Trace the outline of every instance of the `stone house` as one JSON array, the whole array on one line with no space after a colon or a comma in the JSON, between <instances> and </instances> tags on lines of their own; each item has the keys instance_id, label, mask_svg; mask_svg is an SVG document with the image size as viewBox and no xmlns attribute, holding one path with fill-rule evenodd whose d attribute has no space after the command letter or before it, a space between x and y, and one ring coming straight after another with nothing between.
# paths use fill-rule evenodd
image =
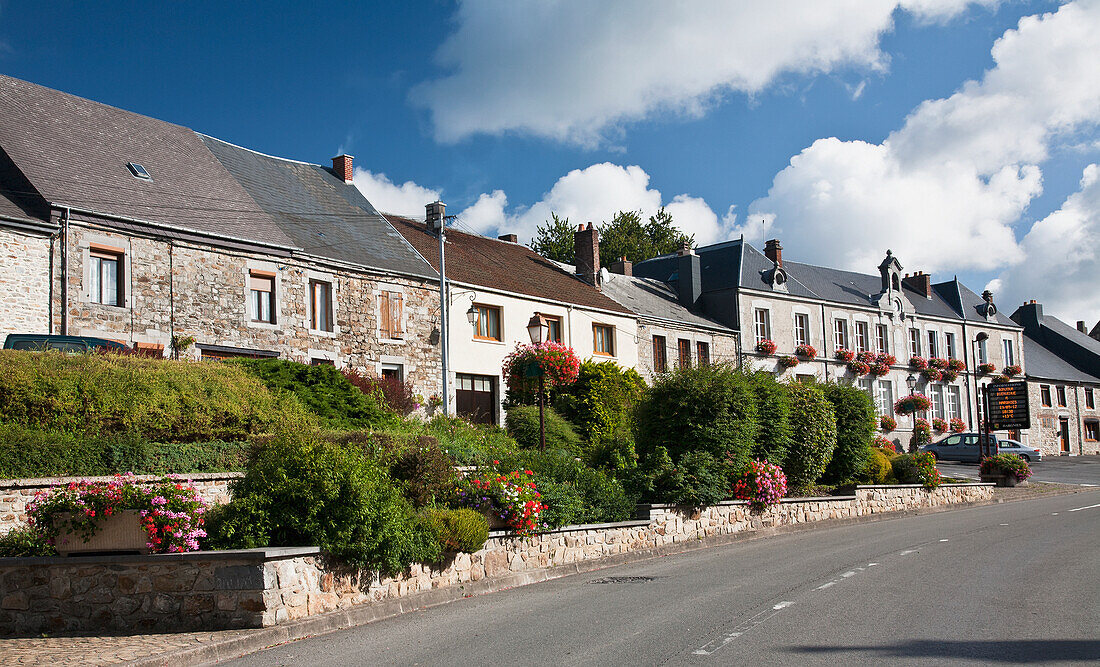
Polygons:
<instances>
[{"instance_id":1,"label":"stone house","mask_svg":"<svg viewBox=\"0 0 1100 667\"><path fill-rule=\"evenodd\" d=\"M1100 454L1100 411L1097 404L1100 399L1100 342L1087 335L1083 321L1075 328L1050 315L1044 315L1042 305L1033 300L1019 307L1010 317L1024 329L1024 348L1028 361L1026 376L1032 424L1030 443L1049 455Z\"/></svg>"},{"instance_id":2,"label":"stone house","mask_svg":"<svg viewBox=\"0 0 1100 667\"><path fill-rule=\"evenodd\" d=\"M933 407L925 414L897 418L897 429L883 434L906 447L917 417L963 420L969 429L975 427L977 385L990 379L991 373L977 373L977 365L987 363L997 368L1023 364L1022 328L998 311L989 292L979 296L955 279L935 284L927 273L902 274L902 266L889 250L875 273L857 273L784 260L779 240L768 241L763 253L741 239L695 249L689 264L683 254L661 256L634 265L633 274L668 283L679 292L683 276L698 270L701 280L700 288L689 295L699 311L742 334L741 362L798 380L835 380L859 385L873 397L879 415L893 415L893 402L914 390L929 396ZM952 379L936 379L909 365L912 357L961 360L967 368ZM880 367L880 375L853 370L837 351L894 356L894 363ZM810 346L815 355L796 355L797 346ZM768 351L761 341L773 341L776 350Z\"/></svg>"},{"instance_id":3,"label":"stone house","mask_svg":"<svg viewBox=\"0 0 1100 667\"><path fill-rule=\"evenodd\" d=\"M355 368L405 379L424 395L439 391L438 349L429 341L438 274L387 222L352 184L352 157L334 157L332 168L261 155L175 125L0 75L0 332L0 337L19 332L87 335L119 340L155 354L170 354L173 340L193 339L182 354L193 358L276 357Z\"/></svg>"}]
</instances>

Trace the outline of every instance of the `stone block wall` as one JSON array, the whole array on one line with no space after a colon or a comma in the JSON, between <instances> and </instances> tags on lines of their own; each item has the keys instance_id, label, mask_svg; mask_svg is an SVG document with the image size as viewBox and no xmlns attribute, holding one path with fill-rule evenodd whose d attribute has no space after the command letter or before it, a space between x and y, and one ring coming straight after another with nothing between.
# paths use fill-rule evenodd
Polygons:
<instances>
[{"instance_id":1,"label":"stone block wall","mask_svg":"<svg viewBox=\"0 0 1100 667\"><path fill-rule=\"evenodd\" d=\"M704 539L803 524L988 500L994 492L990 484L959 484L928 491L918 486L859 486L854 496L787 500L763 513L752 512L743 501L730 501L694 512L671 506L650 506L648 519L612 524L568 527L524 539L495 533L478 552L453 554L445 564L416 564L399 576L382 576L376 572L333 566L314 548L265 549L143 556L13 559L0 559L0 635L87 630L169 631L270 626L307 616L484 580L499 580L521 573L548 578L569 573L565 566L638 553L669 553Z\"/></svg>"},{"instance_id":2,"label":"stone block wall","mask_svg":"<svg viewBox=\"0 0 1100 667\"><path fill-rule=\"evenodd\" d=\"M0 282L0 346L9 333L47 333L49 329L50 284L49 275L51 240L49 236L0 228L0 264L5 278Z\"/></svg>"},{"instance_id":3,"label":"stone block wall","mask_svg":"<svg viewBox=\"0 0 1100 667\"><path fill-rule=\"evenodd\" d=\"M654 335L665 337L667 370L674 369L678 363L678 339L686 339L691 341L692 351L692 364L697 363L698 353L697 342L708 343L711 363L726 363L736 366L739 362L736 332L720 333L700 328L695 328L685 325L675 325L665 322L640 319L638 325L637 345L638 349L638 361L636 369L646 380L651 382L655 375L653 340Z\"/></svg>"},{"instance_id":4,"label":"stone block wall","mask_svg":"<svg viewBox=\"0 0 1100 667\"><path fill-rule=\"evenodd\" d=\"M74 481L84 480L93 481L110 481L111 477L60 477L51 478L0 480L0 534L4 534L14 528L26 524L27 520L26 513L27 504L34 499L37 492L46 491L55 486L62 486ZM243 473L229 473L196 473L185 477L198 489L202 499L211 504L226 504L230 499L229 484L242 477ZM141 475L134 478L138 481L152 481L159 478L153 475Z\"/></svg>"}]
</instances>

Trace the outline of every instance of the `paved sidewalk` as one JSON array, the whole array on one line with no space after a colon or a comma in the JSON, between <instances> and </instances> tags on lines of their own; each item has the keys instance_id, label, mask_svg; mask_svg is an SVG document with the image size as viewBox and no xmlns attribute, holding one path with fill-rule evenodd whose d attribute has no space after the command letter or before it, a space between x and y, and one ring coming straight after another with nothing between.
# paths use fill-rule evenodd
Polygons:
<instances>
[{"instance_id":1,"label":"paved sidewalk","mask_svg":"<svg viewBox=\"0 0 1100 667\"><path fill-rule=\"evenodd\" d=\"M0 665L36 665L79 666L123 664L162 655L167 663L171 656L200 646L220 643L257 631L253 630L230 630L228 631L138 635L94 636L69 636L14 638L0 638Z\"/></svg>"}]
</instances>

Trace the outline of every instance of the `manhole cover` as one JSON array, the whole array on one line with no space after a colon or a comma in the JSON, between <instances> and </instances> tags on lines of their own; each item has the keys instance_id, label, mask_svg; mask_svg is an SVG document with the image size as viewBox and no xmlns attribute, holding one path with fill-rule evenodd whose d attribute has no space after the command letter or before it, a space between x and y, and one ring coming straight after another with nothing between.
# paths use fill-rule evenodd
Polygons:
<instances>
[{"instance_id":1,"label":"manhole cover","mask_svg":"<svg viewBox=\"0 0 1100 667\"><path fill-rule=\"evenodd\" d=\"M654 581L655 577L643 576L612 576L593 580L588 582L591 584L616 584L639 583Z\"/></svg>"}]
</instances>

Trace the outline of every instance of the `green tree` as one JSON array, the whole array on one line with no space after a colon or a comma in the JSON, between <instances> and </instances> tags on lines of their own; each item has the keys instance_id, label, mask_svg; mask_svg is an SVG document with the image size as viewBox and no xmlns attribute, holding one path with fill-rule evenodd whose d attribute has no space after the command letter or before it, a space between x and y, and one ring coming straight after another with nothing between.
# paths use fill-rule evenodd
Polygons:
<instances>
[{"instance_id":1,"label":"green tree","mask_svg":"<svg viewBox=\"0 0 1100 667\"><path fill-rule=\"evenodd\" d=\"M610 222L599 225L600 243L600 258L601 266L608 266L622 257L632 262L640 262L659 255L676 252L685 244L694 245L693 236L681 233L674 225L671 215L662 207L656 214L643 221L641 211L619 212Z\"/></svg>"},{"instance_id":2,"label":"green tree","mask_svg":"<svg viewBox=\"0 0 1100 667\"><path fill-rule=\"evenodd\" d=\"M551 219L546 221L546 225L537 227L537 233L530 246L538 254L549 259L569 264L575 263L574 226L570 223L568 218L559 218L555 213L551 213Z\"/></svg>"},{"instance_id":3,"label":"green tree","mask_svg":"<svg viewBox=\"0 0 1100 667\"><path fill-rule=\"evenodd\" d=\"M833 407L837 422L837 437L835 449L822 479L830 484L854 479L864 470L871 455L871 441L876 431L875 408L873 402L868 394L857 387L832 383L821 385L826 398Z\"/></svg>"}]
</instances>

